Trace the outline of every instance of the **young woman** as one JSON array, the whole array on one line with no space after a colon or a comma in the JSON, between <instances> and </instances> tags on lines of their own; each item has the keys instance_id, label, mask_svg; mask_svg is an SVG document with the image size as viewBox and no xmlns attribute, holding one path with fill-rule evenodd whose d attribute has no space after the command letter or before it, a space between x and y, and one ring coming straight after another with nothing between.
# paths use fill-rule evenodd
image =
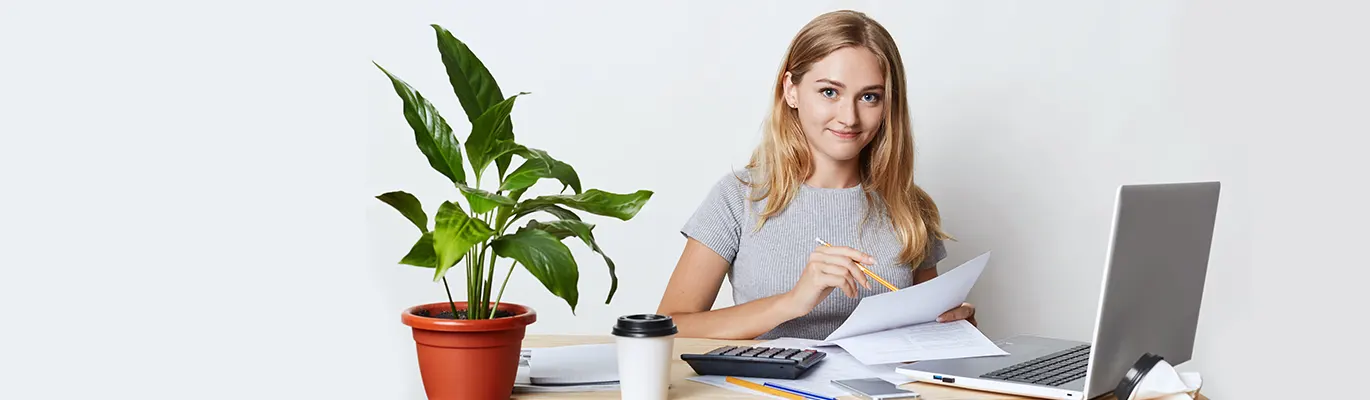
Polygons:
<instances>
[{"instance_id":1,"label":"young woman","mask_svg":"<svg viewBox=\"0 0 1370 400\"><path fill-rule=\"evenodd\" d=\"M879 24L860 12L839 11L823 14L804 26L792 41L776 81L772 110L762 139L745 170L722 176L682 230L688 240L660 303L658 313L673 316L681 336L729 339L765 339L784 337L822 339L839 327L863 297L889 291L871 280L852 263L859 262L895 286L904 288L936 277L936 263L945 257L939 214L934 202L913 180L914 152L901 58L890 34ZM732 284L735 306L711 310L726 274ZM973 320L974 306L966 303L939 316L940 321ZM818 237L832 246L819 244Z\"/></svg>"}]
</instances>

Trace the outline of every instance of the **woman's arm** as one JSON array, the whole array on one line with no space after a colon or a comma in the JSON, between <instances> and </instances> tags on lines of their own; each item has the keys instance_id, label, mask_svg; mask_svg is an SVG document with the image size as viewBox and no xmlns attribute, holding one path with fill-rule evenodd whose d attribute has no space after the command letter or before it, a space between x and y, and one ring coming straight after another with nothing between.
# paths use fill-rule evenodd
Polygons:
<instances>
[{"instance_id":1,"label":"woman's arm","mask_svg":"<svg viewBox=\"0 0 1370 400\"><path fill-rule=\"evenodd\" d=\"M969 303L963 303L962 305L946 312L938 317L939 322L947 322L964 319L973 325L978 326L975 316L975 307ZM914 278L915 285L925 282L937 277L938 273L936 267L930 268L921 268L916 270Z\"/></svg>"},{"instance_id":2,"label":"woman's arm","mask_svg":"<svg viewBox=\"0 0 1370 400\"><path fill-rule=\"evenodd\" d=\"M803 315L808 310L796 311L787 297L790 292L716 310L711 310L730 264L715 252L695 239L689 238L662 298L657 313L671 316L675 322L681 337L699 337L721 339L753 339L786 321Z\"/></svg>"}]
</instances>

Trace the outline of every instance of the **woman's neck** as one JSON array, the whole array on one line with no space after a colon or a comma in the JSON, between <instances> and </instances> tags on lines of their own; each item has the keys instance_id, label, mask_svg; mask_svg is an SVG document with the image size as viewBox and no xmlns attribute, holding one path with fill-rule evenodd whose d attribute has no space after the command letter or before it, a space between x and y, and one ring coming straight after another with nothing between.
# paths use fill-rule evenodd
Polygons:
<instances>
[{"instance_id":1,"label":"woman's neck","mask_svg":"<svg viewBox=\"0 0 1370 400\"><path fill-rule=\"evenodd\" d=\"M853 187L861 183L859 161L854 159L843 162L823 159L820 157L815 160L814 173L805 181L806 185L817 188L848 188Z\"/></svg>"}]
</instances>

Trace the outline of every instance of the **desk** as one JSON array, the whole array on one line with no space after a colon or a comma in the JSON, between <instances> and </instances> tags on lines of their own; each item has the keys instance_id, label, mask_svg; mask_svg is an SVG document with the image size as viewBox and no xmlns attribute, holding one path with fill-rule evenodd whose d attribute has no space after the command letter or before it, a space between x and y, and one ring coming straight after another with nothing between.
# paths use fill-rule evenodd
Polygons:
<instances>
[{"instance_id":1,"label":"desk","mask_svg":"<svg viewBox=\"0 0 1370 400\"><path fill-rule=\"evenodd\" d=\"M751 340L724 340L677 338L674 345L674 354L672 358L670 400L700 400L713 399L726 400L761 399L767 397L746 394L687 380L696 373L678 356L682 353L704 353L724 345L753 345L760 342ZM921 400L1021 400L1030 398L947 387L933 384L915 382L903 385L922 394ZM523 342L525 348L551 347L582 344L609 343L614 341L613 335L527 335ZM620 393L616 391L593 392L518 394L514 394L513 399L530 400L567 399L620 399ZM858 400L852 396L843 396L841 400ZM1113 396L1106 396L1105 400L1113 400ZM1207 400L1201 396L1200 400Z\"/></svg>"}]
</instances>

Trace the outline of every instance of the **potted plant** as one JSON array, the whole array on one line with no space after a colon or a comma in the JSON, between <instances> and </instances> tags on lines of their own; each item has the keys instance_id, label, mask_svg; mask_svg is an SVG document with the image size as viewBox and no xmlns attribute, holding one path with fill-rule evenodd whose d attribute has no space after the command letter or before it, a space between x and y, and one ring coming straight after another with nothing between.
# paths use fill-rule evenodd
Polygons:
<instances>
[{"instance_id":1,"label":"potted plant","mask_svg":"<svg viewBox=\"0 0 1370 400\"><path fill-rule=\"evenodd\" d=\"M375 197L395 208L419 229L416 241L398 263L434 270L433 280L442 282L448 301L414 306L402 311L401 321L412 328L425 392L430 399L506 399L511 395L526 326L534 322L537 314L530 307L503 301L504 289L515 267L523 266L554 295L565 300L574 314L578 299L578 264L562 240L572 236L602 256L612 281L605 303L609 304L618 285L613 262L595 242L592 224L583 221L573 209L626 221L634 217L654 193L643 189L624 195L593 189L583 191L576 171L568 164L550 156L548 152L516 143L510 113L517 98L528 92L505 97L492 75L466 44L456 39L449 31L435 24L438 48L449 79L472 127L463 144L453 134L452 127L418 91L376 63L392 84L403 104L403 116L413 130L418 147L432 168L448 179L465 201L442 201L431 221L416 197L404 191L388 192ZM454 301L445 274L460 261L465 263L466 301ZM562 185L561 193L531 197L524 193L541 179L554 179ZM542 222L529 217L542 212L554 218ZM486 172L493 172L494 184L482 186ZM516 169L508 170L516 157L522 160ZM500 258L511 260L509 264L496 263Z\"/></svg>"}]
</instances>

